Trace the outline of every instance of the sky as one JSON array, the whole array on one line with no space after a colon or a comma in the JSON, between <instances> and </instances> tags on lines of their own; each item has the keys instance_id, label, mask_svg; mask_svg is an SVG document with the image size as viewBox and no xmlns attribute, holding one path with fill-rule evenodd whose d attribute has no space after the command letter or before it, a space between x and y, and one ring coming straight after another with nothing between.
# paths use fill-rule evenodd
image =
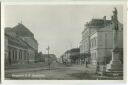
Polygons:
<instances>
[{"instance_id":1,"label":"sky","mask_svg":"<svg viewBox=\"0 0 128 85\"><path fill-rule=\"evenodd\" d=\"M47 48L49 45L50 49L50 53L54 53L57 57L59 57L67 50L73 48L79 47L79 44L82 38L82 34L81 34L84 29L84 24L94 18L100 19L104 17L102 16L106 16L108 20L109 19L111 18L114 7L116 7L118 11L118 18L121 23L123 22L123 10L122 6L118 5L5 5L4 8L5 26L6 27L13 27L19 23L21 22L30 30L34 33L34 36L37 41L38 41L39 47L39 52L46 53L47 53L46 47Z\"/></svg>"}]
</instances>

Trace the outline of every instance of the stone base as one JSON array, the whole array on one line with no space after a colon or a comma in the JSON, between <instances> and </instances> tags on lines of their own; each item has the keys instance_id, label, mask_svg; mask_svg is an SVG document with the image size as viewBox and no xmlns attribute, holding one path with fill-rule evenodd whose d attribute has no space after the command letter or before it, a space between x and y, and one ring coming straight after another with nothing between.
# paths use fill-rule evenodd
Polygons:
<instances>
[{"instance_id":1,"label":"stone base","mask_svg":"<svg viewBox=\"0 0 128 85\"><path fill-rule=\"evenodd\" d=\"M120 53L118 49L114 50L112 52L112 59L109 64L107 64L106 72L107 71L123 71L123 64L121 62L119 56L120 58Z\"/></svg>"},{"instance_id":2,"label":"stone base","mask_svg":"<svg viewBox=\"0 0 128 85\"><path fill-rule=\"evenodd\" d=\"M123 71L123 64L121 64L121 61L111 61L110 64L107 65L107 71Z\"/></svg>"}]
</instances>

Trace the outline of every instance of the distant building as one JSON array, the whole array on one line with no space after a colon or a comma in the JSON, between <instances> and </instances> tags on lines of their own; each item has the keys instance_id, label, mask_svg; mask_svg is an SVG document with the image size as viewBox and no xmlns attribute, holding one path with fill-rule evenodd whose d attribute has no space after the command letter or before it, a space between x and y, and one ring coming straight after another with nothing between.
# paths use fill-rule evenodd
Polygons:
<instances>
[{"instance_id":1,"label":"distant building","mask_svg":"<svg viewBox=\"0 0 128 85\"><path fill-rule=\"evenodd\" d=\"M19 23L19 24L12 28L9 27L5 28L5 64L8 65L14 64L29 63L33 63L35 62L35 58L38 51L38 44L34 37L34 34L23 25L24 24Z\"/></svg>"},{"instance_id":2,"label":"distant building","mask_svg":"<svg viewBox=\"0 0 128 85\"><path fill-rule=\"evenodd\" d=\"M98 64L97 63L97 62L104 63L108 63L109 61L110 60L111 60L112 53L111 53L113 45L113 39L112 41L113 37L112 39L113 35L113 25L112 20L106 20L106 16L104 17L102 18L104 19L92 19L90 22L86 23L84 30L82 33L82 41L80 43L80 53L90 53L91 55L90 62L94 65ZM120 49L121 50L123 50L123 26L120 22L118 23L119 27L119 37L118 35L119 41L117 42ZM123 51L122 52L123 54Z\"/></svg>"},{"instance_id":3,"label":"distant building","mask_svg":"<svg viewBox=\"0 0 128 85\"><path fill-rule=\"evenodd\" d=\"M37 57L37 61L35 62L45 62L45 57L44 57L42 52L39 52Z\"/></svg>"},{"instance_id":4,"label":"distant building","mask_svg":"<svg viewBox=\"0 0 128 85\"><path fill-rule=\"evenodd\" d=\"M62 61L62 57L58 57L60 58L57 58L57 61L60 63L64 63Z\"/></svg>"},{"instance_id":5,"label":"distant building","mask_svg":"<svg viewBox=\"0 0 128 85\"><path fill-rule=\"evenodd\" d=\"M72 63L76 64L80 63L80 49L78 48L73 48L71 49L66 51L61 57L63 63L68 64L74 64Z\"/></svg>"},{"instance_id":6,"label":"distant building","mask_svg":"<svg viewBox=\"0 0 128 85\"><path fill-rule=\"evenodd\" d=\"M55 54L43 54L44 58L45 58L45 62L47 62L52 61L50 62L54 61L57 61L57 58Z\"/></svg>"},{"instance_id":7,"label":"distant building","mask_svg":"<svg viewBox=\"0 0 128 85\"><path fill-rule=\"evenodd\" d=\"M71 63L71 57L70 59L71 52L72 51L68 50L65 52L64 53L61 57L62 57L62 62L65 63Z\"/></svg>"},{"instance_id":8,"label":"distant building","mask_svg":"<svg viewBox=\"0 0 128 85\"><path fill-rule=\"evenodd\" d=\"M48 63L49 61L52 62L53 61L57 61L57 58L55 54L44 54L41 52L39 52L38 55L38 61L36 62L43 62Z\"/></svg>"}]
</instances>

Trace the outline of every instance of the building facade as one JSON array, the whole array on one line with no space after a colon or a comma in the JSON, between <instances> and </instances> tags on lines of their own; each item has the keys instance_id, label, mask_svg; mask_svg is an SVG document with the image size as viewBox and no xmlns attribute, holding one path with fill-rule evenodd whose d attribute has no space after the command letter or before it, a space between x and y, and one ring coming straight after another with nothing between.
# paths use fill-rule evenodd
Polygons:
<instances>
[{"instance_id":1,"label":"building facade","mask_svg":"<svg viewBox=\"0 0 128 85\"><path fill-rule=\"evenodd\" d=\"M46 63L53 62L53 61L57 61L57 58L55 54L43 54L43 56L45 60Z\"/></svg>"},{"instance_id":2,"label":"building facade","mask_svg":"<svg viewBox=\"0 0 128 85\"><path fill-rule=\"evenodd\" d=\"M90 62L94 65L98 64L96 63L98 62L103 63L101 64L107 63L111 60L112 54L111 54L113 47L113 25L112 20L106 20L106 16L104 16L103 19L92 19L90 22L86 23L84 31L82 33L82 37L83 35L82 39L80 47L80 51L81 53L91 51L89 52L91 55L91 57ZM120 22L118 23L119 27L119 31L118 35L119 33L118 40L118 45L121 51L122 49L123 51L123 26ZM84 36L84 34L85 34L87 35ZM88 31L89 29L89 33ZM91 44L88 44L89 43Z\"/></svg>"},{"instance_id":3,"label":"building facade","mask_svg":"<svg viewBox=\"0 0 128 85\"><path fill-rule=\"evenodd\" d=\"M39 52L38 55L38 61L36 62L42 62L46 63L50 62L57 61L57 58L55 54L44 54L41 52Z\"/></svg>"},{"instance_id":4,"label":"building facade","mask_svg":"<svg viewBox=\"0 0 128 85\"><path fill-rule=\"evenodd\" d=\"M61 57L63 63L66 64L79 64L80 62L81 57L80 56L80 49L78 48L72 48L72 49L65 51L63 55Z\"/></svg>"},{"instance_id":5,"label":"building facade","mask_svg":"<svg viewBox=\"0 0 128 85\"><path fill-rule=\"evenodd\" d=\"M32 44L37 48L34 48L34 47L30 45L31 44L23 39L23 38L30 34L29 33L33 34L27 29L29 28L26 28L23 24L19 23L18 25L12 28L8 28L10 27L5 28L5 65L19 64L23 63L21 64L28 63L34 63L35 61L36 53L38 50L38 43L36 42L37 43L33 42L36 44ZM23 35L24 36L20 35L23 33L27 33ZM31 39L31 37L35 38L33 36L29 36ZM22 32L19 31L22 30ZM32 40L31 43L33 43Z\"/></svg>"}]
</instances>

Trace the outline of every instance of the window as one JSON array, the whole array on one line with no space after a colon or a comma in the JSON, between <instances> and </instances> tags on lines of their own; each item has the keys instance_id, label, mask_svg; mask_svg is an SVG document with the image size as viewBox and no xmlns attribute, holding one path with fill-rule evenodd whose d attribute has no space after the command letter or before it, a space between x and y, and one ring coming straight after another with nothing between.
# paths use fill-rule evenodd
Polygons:
<instances>
[{"instance_id":1,"label":"window","mask_svg":"<svg viewBox=\"0 0 128 85\"><path fill-rule=\"evenodd\" d=\"M91 39L91 48L95 47L97 45L96 38L92 38L94 39Z\"/></svg>"},{"instance_id":2,"label":"window","mask_svg":"<svg viewBox=\"0 0 128 85\"><path fill-rule=\"evenodd\" d=\"M16 51L12 50L13 54L13 60L15 60L15 52Z\"/></svg>"},{"instance_id":3,"label":"window","mask_svg":"<svg viewBox=\"0 0 128 85\"><path fill-rule=\"evenodd\" d=\"M92 40L92 47L94 47L94 37Z\"/></svg>"},{"instance_id":4,"label":"window","mask_svg":"<svg viewBox=\"0 0 128 85\"><path fill-rule=\"evenodd\" d=\"M91 49L93 46L93 40L91 38Z\"/></svg>"},{"instance_id":5,"label":"window","mask_svg":"<svg viewBox=\"0 0 128 85\"><path fill-rule=\"evenodd\" d=\"M19 50L19 59L21 59L21 52Z\"/></svg>"},{"instance_id":6,"label":"window","mask_svg":"<svg viewBox=\"0 0 128 85\"><path fill-rule=\"evenodd\" d=\"M96 58L96 51L95 53L95 60Z\"/></svg>"},{"instance_id":7,"label":"window","mask_svg":"<svg viewBox=\"0 0 128 85\"><path fill-rule=\"evenodd\" d=\"M22 51L20 51L19 56L20 54L20 59L22 59Z\"/></svg>"},{"instance_id":8,"label":"window","mask_svg":"<svg viewBox=\"0 0 128 85\"><path fill-rule=\"evenodd\" d=\"M96 38L94 38L94 46L96 46Z\"/></svg>"},{"instance_id":9,"label":"window","mask_svg":"<svg viewBox=\"0 0 128 85\"><path fill-rule=\"evenodd\" d=\"M26 54L24 50L24 60L26 60Z\"/></svg>"},{"instance_id":10,"label":"window","mask_svg":"<svg viewBox=\"0 0 128 85\"><path fill-rule=\"evenodd\" d=\"M15 58L17 61L17 51L15 51Z\"/></svg>"}]
</instances>

